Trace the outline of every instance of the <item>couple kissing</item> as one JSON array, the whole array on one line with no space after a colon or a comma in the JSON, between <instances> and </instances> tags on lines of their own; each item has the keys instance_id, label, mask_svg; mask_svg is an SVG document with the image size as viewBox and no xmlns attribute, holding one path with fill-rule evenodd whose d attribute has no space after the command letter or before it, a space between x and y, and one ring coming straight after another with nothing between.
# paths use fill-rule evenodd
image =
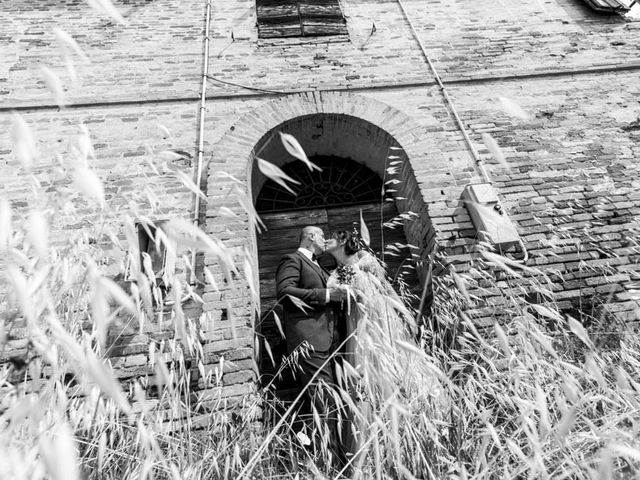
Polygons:
<instances>
[{"instance_id":1,"label":"couple kissing","mask_svg":"<svg viewBox=\"0 0 640 480\"><path fill-rule=\"evenodd\" d=\"M341 390L351 398L377 403L382 387L381 381L397 383L406 372L406 365L403 361L389 362L384 359L393 352L396 340L408 341L411 336L413 317L387 280L385 266L373 255L354 224L351 231L344 230L335 232L326 240L321 227L307 226L300 231L298 250L282 257L276 272L276 294L283 307L284 327L288 354L303 350L297 357L297 375L302 387L306 388L307 404L324 423L324 434L313 432L314 449L326 455L329 464L339 467L352 465L359 450L361 432L366 429L367 420L352 406L358 402L352 401L348 409L337 392ZM339 266L330 273L316 261L316 256L324 252L332 255ZM368 392L359 392L365 384ZM379 369L384 363L384 373Z\"/></svg>"}]
</instances>

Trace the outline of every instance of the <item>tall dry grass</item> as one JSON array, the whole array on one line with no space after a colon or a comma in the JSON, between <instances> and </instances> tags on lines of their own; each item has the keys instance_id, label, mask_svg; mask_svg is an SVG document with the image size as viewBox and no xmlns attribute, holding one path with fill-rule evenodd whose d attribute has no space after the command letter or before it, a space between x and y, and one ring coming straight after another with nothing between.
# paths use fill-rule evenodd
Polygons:
<instances>
[{"instance_id":1,"label":"tall dry grass","mask_svg":"<svg viewBox=\"0 0 640 480\"><path fill-rule=\"evenodd\" d=\"M366 424L357 461L347 471L355 478L632 478L637 472L640 456L638 445L640 350L638 337L622 330L603 346L593 339L580 322L558 313L544 273L515 265L504 257L485 252L471 271L462 276L442 267L433 280L434 300L431 316L418 337L391 350L387 338L374 338L367 348L386 366L359 385L376 401L354 400L353 391L338 392L337 397L358 414L366 408ZM333 478L339 471L324 461L328 452L307 447L296 409L280 408L264 399L231 411L214 408L206 414L191 386L191 371L184 358L202 362L195 319L173 314L180 340L166 343L164 352L148 352L156 375L121 385L103 354L108 330L124 317L140 324L153 320L154 280L141 281L129 292L102 274L96 260L103 254L92 239L96 235L118 235L107 222L95 224L95 230L65 241L50 242L52 218L87 200L64 192L44 210L33 210L24 222L2 201L4 263L2 345L3 352L9 339L25 338L29 348L1 366L0 450L3 454L0 477L13 479L54 478ZM494 281L496 270L515 288L521 284L543 293L544 303L528 304L518 294L507 295L491 327L480 329L466 313L473 299L464 285L478 279ZM179 220L167 229L169 236L218 253L222 263L230 261L224 246L206 239ZM428 367L405 385L397 382L397 371L416 370L416 364ZM318 416L306 424L305 435L311 439L324 425ZM97 202L104 218L108 218L109 202ZM134 267L133 276L145 278L144 266ZM148 386L156 381L158 394L150 399ZM273 414L256 419L255 410ZM446 265L445 258L438 258L435 265Z\"/></svg>"},{"instance_id":2,"label":"tall dry grass","mask_svg":"<svg viewBox=\"0 0 640 480\"><path fill-rule=\"evenodd\" d=\"M11 209L8 199L0 199L0 265L3 276L1 292L0 354L5 360L0 367L0 479L73 479L332 478L340 473L326 461L329 451L307 446L325 426L317 415L305 424L296 409L262 397L230 411L204 404L192 387L190 363L204 366L196 320L180 309L181 291L199 297L179 275L173 280L175 340L166 342L160 352L152 342L148 356L154 374L122 385L104 355L110 330L123 322L140 326L157 318L155 305L163 294L146 264L139 265L132 218L122 218L86 160L94 154L86 129L79 140L74 161L64 167L70 183L47 192L32 169L37 155L33 136L23 118L15 114L12 132L13 150L35 195L27 211ZM487 252L464 277L448 269L446 258L434 257L433 304L430 317L415 338L394 345L382 336L368 343L369 354L386 366L363 377L358 387L365 397L353 397L353 389L333 393L364 425L358 458L347 471L355 478L441 478L464 479L509 478L617 479L637 477L639 461L640 342L637 336L623 331L605 344L594 339L580 322L559 313L543 272L523 268L503 257ZM470 284L479 279L493 283L496 269L512 283L488 328L480 329L467 312L474 299ZM175 218L163 231L176 243L212 253L227 272L237 271L232 253L188 222ZM117 246L123 231L114 224L124 224L131 256L133 287L126 289L103 274L99 244L107 239ZM91 222L78 236L61 235L54 225L86 221L87 204L92 205ZM90 4L119 22L124 20L109 0L91 0ZM60 81L50 69L43 72L58 103L64 104ZM546 301L529 305L517 291L523 281ZM309 162L294 138L284 138L286 148L295 158ZM60 31L55 34L68 51L83 53L72 38ZM271 165L259 161L263 172L283 182L287 179ZM152 218L143 200L132 205L137 216ZM22 341L21 347L8 359L8 341ZM397 372L411 371L410 383L399 382ZM179 178L192 192L198 189L184 174ZM245 206L252 225L259 223L250 205ZM255 411L264 411L263 422L257 421ZM213 384L222 380L219 374L210 379Z\"/></svg>"},{"instance_id":3,"label":"tall dry grass","mask_svg":"<svg viewBox=\"0 0 640 480\"><path fill-rule=\"evenodd\" d=\"M608 326L616 332L605 334L607 342L600 341L602 330L596 327L593 338L580 321L558 312L548 280L540 271L529 269L530 278L522 278L521 273L498 256L486 255L481 269L470 272L473 277L494 280L493 268L506 273L511 287L527 287L540 293L541 303L527 304L521 295L505 295L499 308L500 318L482 332L461 310L471 299L443 279L436 282L434 313L428 339L432 353L439 357L452 379L450 446L458 464L456 470L466 478L632 478L637 472L640 451L637 432L640 342L636 332L625 330L621 324Z\"/></svg>"}]
</instances>

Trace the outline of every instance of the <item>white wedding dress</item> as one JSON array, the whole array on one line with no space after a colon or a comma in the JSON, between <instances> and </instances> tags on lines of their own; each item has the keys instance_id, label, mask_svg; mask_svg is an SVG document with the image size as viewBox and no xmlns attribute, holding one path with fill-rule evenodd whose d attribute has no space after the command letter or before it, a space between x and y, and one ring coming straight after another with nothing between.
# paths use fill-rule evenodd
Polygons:
<instances>
[{"instance_id":1,"label":"white wedding dress","mask_svg":"<svg viewBox=\"0 0 640 480\"><path fill-rule=\"evenodd\" d=\"M392 347L397 345L397 341L406 342L411 339L411 331L415 331L415 324L410 312L386 278L385 266L374 256L365 251L361 251L350 259L349 265L339 266L331 275L328 281L328 287L346 285L350 293L350 300L343 302L346 341L344 358L362 375L366 375L368 370L384 368L385 374L402 375L398 363L389 360L397 360L396 355L379 355Z\"/></svg>"},{"instance_id":2,"label":"white wedding dress","mask_svg":"<svg viewBox=\"0 0 640 480\"><path fill-rule=\"evenodd\" d=\"M386 277L385 266L376 258L364 250L349 259L348 265L340 266L329 276L328 287L346 285L351 293L349 302L343 302L343 319L346 338L343 351L342 373L338 375L338 381L345 385L348 393L343 443L356 464L365 456L375 442L384 443L389 439L388 432L382 432L377 425L372 434L372 424L380 425L381 417L423 413L425 404L441 391L436 368L415 341L417 329L411 313ZM372 439L373 434L381 438Z\"/></svg>"}]
</instances>

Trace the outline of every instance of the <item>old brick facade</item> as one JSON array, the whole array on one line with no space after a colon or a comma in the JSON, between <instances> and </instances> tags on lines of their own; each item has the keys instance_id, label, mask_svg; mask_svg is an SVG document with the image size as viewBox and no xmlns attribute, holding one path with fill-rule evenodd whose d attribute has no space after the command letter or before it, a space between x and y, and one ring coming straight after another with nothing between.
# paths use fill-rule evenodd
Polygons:
<instances>
[{"instance_id":1,"label":"old brick facade","mask_svg":"<svg viewBox=\"0 0 640 480\"><path fill-rule=\"evenodd\" d=\"M637 321L638 255L634 230L640 204L637 155L640 124L638 43L640 23L616 14L604 15L590 10L582 0L467 2L460 0L405 0L406 16L398 1L342 0L349 37L258 39L253 0L212 1L205 130L202 224L207 232L235 250L240 266L246 251L258 279L256 235L238 198L254 201L263 180L250 159L271 132L288 127L311 152L351 157L381 174L382 148L397 145L404 164L398 174L398 210L419 212L419 219L405 224L405 235L424 259L436 243L463 265L477 237L460 197L465 185L482 181L466 143L408 22L413 25L456 108L530 254L529 263L563 277L553 283L561 308L570 310L586 299L624 320ZM193 217L195 197L172 171L195 177L206 0L123 0L114 2L126 20L121 25L78 0L45 3L17 0L0 4L0 196L9 199L18 215L34 205L29 182L14 156L10 135L11 113L17 110L31 127L41 154L34 171L44 187L66 182L56 169L56 154L70 157L83 125L88 129L96 155L89 160L119 213L108 221L122 231L122 217L143 214L149 200L141 200L141 212L134 212L127 201L150 187L161 207L155 217ZM203 267L209 267L219 289L206 282L200 292L205 303L189 306L200 323L207 366L213 369L225 357L222 385L201 387L206 398L237 400L255 390L254 329L256 301L243 278L225 284L215 258L207 256L198 263L197 277L204 282ZM123 329L111 354L124 379L148 372L148 341L172 336L173 326L161 322L139 331ZM86 54L88 63L72 52L78 79L73 83L53 31L56 26L71 35ZM479 288L478 321L499 309L506 283ZM65 93L65 107L59 109L39 67L44 66L59 74ZM105 245L107 276L123 275L123 249ZM150 154L171 149L186 153L165 159L164 171L152 176ZM482 143L482 133L490 133L502 149L507 165L497 162ZM527 121L508 114L499 97L511 99L529 114ZM314 145L313 120L335 127ZM82 229L82 224L66 225L61 218L54 227L65 234ZM25 348L24 341L13 339L3 357ZM184 261L178 260L177 273L186 277ZM87 222L98 214L87 207Z\"/></svg>"}]
</instances>

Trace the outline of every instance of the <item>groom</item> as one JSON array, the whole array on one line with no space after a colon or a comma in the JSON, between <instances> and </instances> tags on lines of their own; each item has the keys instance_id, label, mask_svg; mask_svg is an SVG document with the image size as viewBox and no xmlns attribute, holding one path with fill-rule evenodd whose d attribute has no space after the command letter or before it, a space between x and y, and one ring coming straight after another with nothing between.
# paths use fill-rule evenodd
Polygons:
<instances>
[{"instance_id":1,"label":"groom","mask_svg":"<svg viewBox=\"0 0 640 480\"><path fill-rule=\"evenodd\" d=\"M301 343L306 342L312 347L308 355L300 355L298 361L302 386L310 385L306 393L320 415L326 418L330 434L330 447L334 454L340 456L339 452L335 414L335 405L330 394L325 394L323 402L319 386L323 382L332 389L336 384L335 368L335 354L340 342L337 325L337 310L341 301L346 299L346 291L336 288L327 288L329 273L316 262L315 257L325 251L325 238L321 228L313 226L305 226L300 233L298 249L294 252L283 256L278 266L276 274L276 293L283 306L285 332L288 354L292 353Z\"/></svg>"}]
</instances>

